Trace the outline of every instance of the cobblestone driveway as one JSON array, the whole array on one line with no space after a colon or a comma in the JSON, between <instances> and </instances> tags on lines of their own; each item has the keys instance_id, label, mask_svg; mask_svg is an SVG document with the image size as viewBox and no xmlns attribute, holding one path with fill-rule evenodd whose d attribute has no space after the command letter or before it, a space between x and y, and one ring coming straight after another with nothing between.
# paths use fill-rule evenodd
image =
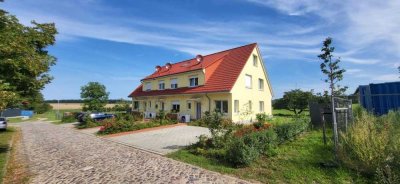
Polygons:
<instances>
[{"instance_id":1,"label":"cobblestone driveway","mask_svg":"<svg viewBox=\"0 0 400 184\"><path fill-rule=\"evenodd\" d=\"M27 156L30 169L34 176L30 183L246 183L244 181L202 169L157 155L129 147L89 135L83 134L69 128L54 125L46 123L35 122L21 124L23 137L21 142L23 150L21 151Z\"/></svg>"}]
</instances>

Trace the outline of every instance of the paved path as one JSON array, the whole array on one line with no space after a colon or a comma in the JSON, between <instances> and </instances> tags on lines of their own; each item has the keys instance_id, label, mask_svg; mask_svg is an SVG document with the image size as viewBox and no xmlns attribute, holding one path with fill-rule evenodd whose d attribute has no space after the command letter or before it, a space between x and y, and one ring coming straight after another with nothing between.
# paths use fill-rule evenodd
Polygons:
<instances>
[{"instance_id":1,"label":"paved path","mask_svg":"<svg viewBox=\"0 0 400 184\"><path fill-rule=\"evenodd\" d=\"M35 175L30 183L246 183L241 180L202 169L164 157L129 147L90 135L81 133L72 129L47 123L35 122L30 123L23 123L21 126L23 136L21 144L24 149L23 152L27 157L31 172Z\"/></svg>"},{"instance_id":2,"label":"paved path","mask_svg":"<svg viewBox=\"0 0 400 184\"><path fill-rule=\"evenodd\" d=\"M197 137L203 134L210 135L208 128L193 126L188 126L184 125L182 126L178 126L165 128L161 129L142 132L116 136L111 137L107 138L109 139L128 144L147 150L153 151L162 154L166 154L175 151L198 141Z\"/></svg>"}]
</instances>

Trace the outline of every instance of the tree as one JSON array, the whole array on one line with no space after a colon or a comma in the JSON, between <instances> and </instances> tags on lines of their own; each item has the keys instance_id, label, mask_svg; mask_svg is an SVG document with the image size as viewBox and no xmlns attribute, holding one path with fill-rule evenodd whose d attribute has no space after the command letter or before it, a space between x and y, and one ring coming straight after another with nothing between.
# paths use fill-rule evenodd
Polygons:
<instances>
[{"instance_id":1,"label":"tree","mask_svg":"<svg viewBox=\"0 0 400 184\"><path fill-rule=\"evenodd\" d=\"M332 40L329 36L323 43L323 47L321 49L322 53L318 56L322 61L320 65L321 70L323 74L327 75L327 79L325 79L325 82L329 84L330 92L331 107L333 127L334 132L335 152L337 153L338 147L338 135L336 117L334 106L334 97L340 95L340 93L344 93L347 88L348 87L342 87L337 84L337 83L343 79L343 74L345 70L340 68L339 64L340 62L340 58L338 58L334 59L333 53L335 48L330 46L332 42ZM337 159L337 154L336 155L335 153L335 155Z\"/></svg>"},{"instance_id":2,"label":"tree","mask_svg":"<svg viewBox=\"0 0 400 184\"><path fill-rule=\"evenodd\" d=\"M82 97L84 103L83 110L84 111L103 111L106 104L107 104L108 100L109 93L107 92L106 91L106 87L98 82L90 82L86 85L81 87L81 99Z\"/></svg>"},{"instance_id":3,"label":"tree","mask_svg":"<svg viewBox=\"0 0 400 184\"><path fill-rule=\"evenodd\" d=\"M17 94L22 99L30 100L32 98L36 98L45 85L51 82L53 78L47 73L56 62L56 58L48 54L47 47L55 44L55 36L57 33L54 23L46 23L42 24L32 21L32 26L30 27L22 25L15 16L9 14L0 8L0 80L9 84L9 90Z\"/></svg>"},{"instance_id":4,"label":"tree","mask_svg":"<svg viewBox=\"0 0 400 184\"><path fill-rule=\"evenodd\" d=\"M332 42L332 40L329 36L323 43L323 47L321 49L322 53L318 56L322 61L321 65L320 63L320 68L323 74L327 75L325 82L329 84L331 99L335 96L343 95L347 88L348 87L342 87L336 84L343 79L343 74L346 70L345 69L341 69L339 65L340 61L340 58L338 58L334 59L333 53L335 48L330 46Z\"/></svg>"},{"instance_id":5,"label":"tree","mask_svg":"<svg viewBox=\"0 0 400 184\"><path fill-rule=\"evenodd\" d=\"M0 83L0 112L1 112L7 107L14 102L17 98L17 94L11 91L10 90L9 84L5 83L4 84L1 80Z\"/></svg>"},{"instance_id":6,"label":"tree","mask_svg":"<svg viewBox=\"0 0 400 184\"><path fill-rule=\"evenodd\" d=\"M295 89L284 93L283 99L284 105L288 110L292 111L297 115L301 114L304 110L308 108L308 103L313 97L313 96L312 92L307 91L303 91L299 89Z\"/></svg>"}]
</instances>

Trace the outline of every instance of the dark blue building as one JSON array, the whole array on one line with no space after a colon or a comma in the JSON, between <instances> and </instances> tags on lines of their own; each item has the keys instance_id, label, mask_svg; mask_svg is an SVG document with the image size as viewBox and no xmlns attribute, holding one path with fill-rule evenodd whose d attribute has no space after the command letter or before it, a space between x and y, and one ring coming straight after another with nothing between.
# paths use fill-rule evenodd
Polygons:
<instances>
[{"instance_id":1,"label":"dark blue building","mask_svg":"<svg viewBox=\"0 0 400 184\"><path fill-rule=\"evenodd\" d=\"M400 110L400 82L388 82L386 83L372 84L366 85L362 85L358 87L355 93L359 95L359 99L360 105L369 111L375 113L373 114L382 115L388 113L389 110Z\"/></svg>"}]
</instances>

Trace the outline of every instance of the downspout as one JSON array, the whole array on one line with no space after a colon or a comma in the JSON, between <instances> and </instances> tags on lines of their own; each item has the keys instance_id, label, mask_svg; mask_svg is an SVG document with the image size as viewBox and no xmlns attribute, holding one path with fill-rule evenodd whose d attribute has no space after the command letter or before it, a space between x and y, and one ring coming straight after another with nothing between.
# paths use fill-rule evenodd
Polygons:
<instances>
[{"instance_id":1,"label":"downspout","mask_svg":"<svg viewBox=\"0 0 400 184\"><path fill-rule=\"evenodd\" d=\"M208 110L211 114L211 102L210 98L206 92L205 95L208 99L208 106L209 108Z\"/></svg>"}]
</instances>

